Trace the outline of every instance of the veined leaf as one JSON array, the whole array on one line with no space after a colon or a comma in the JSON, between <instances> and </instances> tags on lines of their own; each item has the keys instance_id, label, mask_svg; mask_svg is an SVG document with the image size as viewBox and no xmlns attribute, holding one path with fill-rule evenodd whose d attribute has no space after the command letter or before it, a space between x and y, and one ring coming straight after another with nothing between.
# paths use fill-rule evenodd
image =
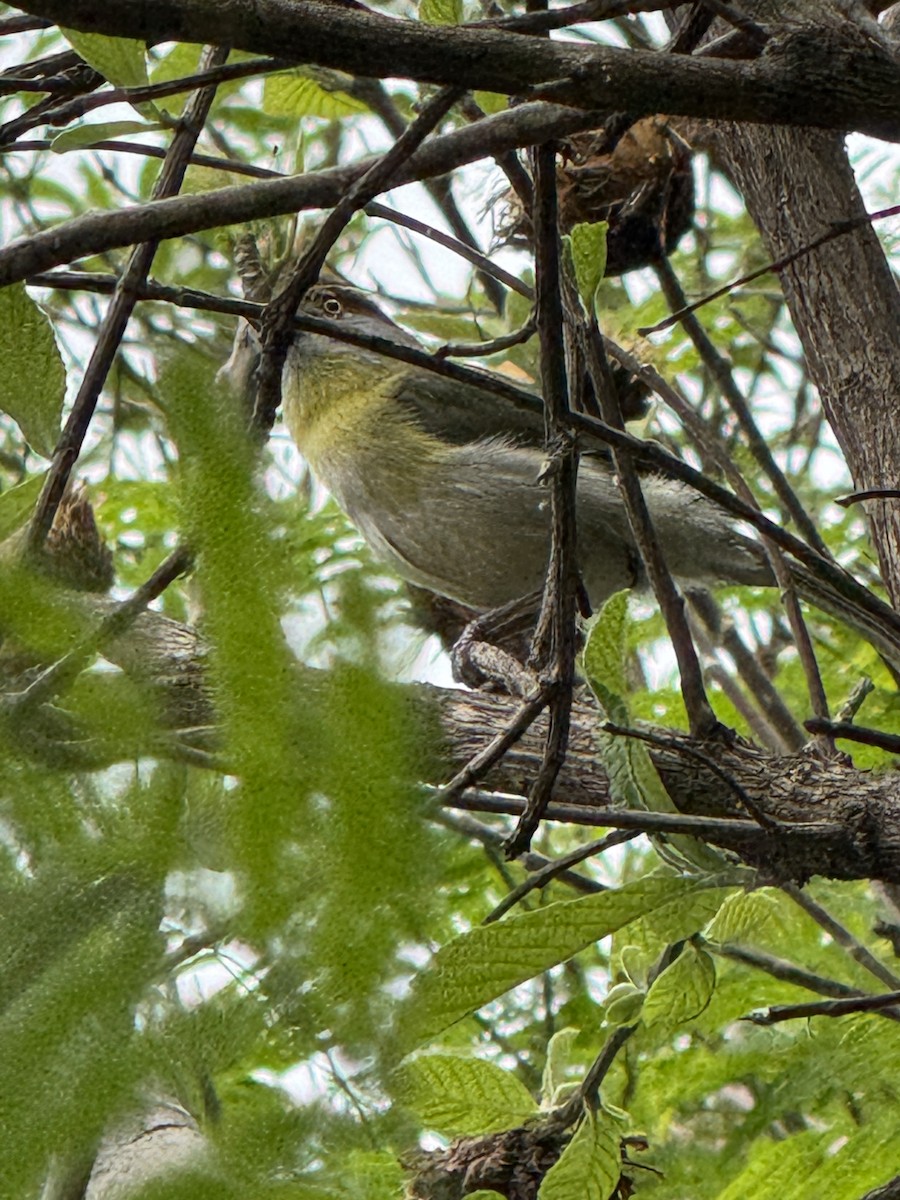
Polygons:
<instances>
[{"instance_id":1,"label":"veined leaf","mask_svg":"<svg viewBox=\"0 0 900 1200\"><path fill-rule=\"evenodd\" d=\"M619 1132L609 1116L601 1111L596 1113L588 1111L582 1123L556 1163L547 1173L538 1192L538 1200L609 1200L618 1185L621 1173L621 1157Z\"/></svg>"},{"instance_id":2,"label":"veined leaf","mask_svg":"<svg viewBox=\"0 0 900 1200\"><path fill-rule=\"evenodd\" d=\"M642 1010L642 1016L646 1025L664 1024L668 1027L674 1027L687 1021L700 1014L707 1006L715 986L715 967L711 956L705 951L697 949L692 943L688 943L678 958L655 979L648 992Z\"/></svg>"},{"instance_id":3,"label":"veined leaf","mask_svg":"<svg viewBox=\"0 0 900 1200\"><path fill-rule=\"evenodd\" d=\"M264 85L263 104L264 111L273 116L302 117L318 117L332 120L367 112L367 105L340 90L327 89L302 67L266 76Z\"/></svg>"},{"instance_id":4,"label":"veined leaf","mask_svg":"<svg viewBox=\"0 0 900 1200\"><path fill-rule=\"evenodd\" d=\"M681 877L656 873L603 893L555 904L468 931L439 950L431 964L414 978L411 994L401 1007L399 1031L400 1049L405 1052L524 981L569 958L593 942L650 913L671 942L687 937L707 923L728 893L722 877Z\"/></svg>"},{"instance_id":5,"label":"veined leaf","mask_svg":"<svg viewBox=\"0 0 900 1200\"><path fill-rule=\"evenodd\" d=\"M514 1128L536 1113L537 1107L531 1095L514 1075L493 1064L477 1059L443 1055L429 1055L415 1060L398 1068L393 1077L395 1097L417 1114L426 1126L446 1136L474 1135Z\"/></svg>"}]
</instances>

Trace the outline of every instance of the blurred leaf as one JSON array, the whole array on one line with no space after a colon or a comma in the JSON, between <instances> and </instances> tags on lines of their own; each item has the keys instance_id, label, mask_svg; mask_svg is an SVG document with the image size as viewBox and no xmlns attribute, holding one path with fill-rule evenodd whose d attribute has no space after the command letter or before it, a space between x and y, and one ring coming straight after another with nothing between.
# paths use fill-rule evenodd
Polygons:
<instances>
[{"instance_id":1,"label":"blurred leaf","mask_svg":"<svg viewBox=\"0 0 900 1200\"><path fill-rule=\"evenodd\" d=\"M473 94L475 101L484 112L489 115L504 111L509 107L509 97L503 93L499 93L476 90Z\"/></svg>"},{"instance_id":2,"label":"blurred leaf","mask_svg":"<svg viewBox=\"0 0 900 1200\"><path fill-rule=\"evenodd\" d=\"M556 1103L555 1098L560 1090L569 1080L569 1068L571 1064L572 1048L579 1031L571 1026L556 1031L549 1040L542 1079L541 1098L543 1105L550 1105Z\"/></svg>"},{"instance_id":3,"label":"blurred leaf","mask_svg":"<svg viewBox=\"0 0 900 1200\"><path fill-rule=\"evenodd\" d=\"M16 421L31 447L44 457L50 457L59 435L66 380L65 368L50 325L45 315L28 294L24 284L19 283L0 289L0 328L3 332L0 344L0 392L3 408Z\"/></svg>"},{"instance_id":4,"label":"blurred leaf","mask_svg":"<svg viewBox=\"0 0 900 1200\"><path fill-rule=\"evenodd\" d=\"M91 66L116 87L129 87L142 86L148 83L145 46L143 42L131 39L88 33L68 28L61 27L62 34L76 52Z\"/></svg>"},{"instance_id":5,"label":"blurred leaf","mask_svg":"<svg viewBox=\"0 0 900 1200\"><path fill-rule=\"evenodd\" d=\"M564 236L566 246L570 254L576 285L585 310L593 314L598 290L605 274L607 255L607 237L609 226L606 221L591 223L581 223L574 225L570 233Z\"/></svg>"},{"instance_id":6,"label":"blurred leaf","mask_svg":"<svg viewBox=\"0 0 900 1200\"><path fill-rule=\"evenodd\" d=\"M44 485L46 473L33 476L18 486L11 488L0 494L0 542L2 542L23 525L34 507Z\"/></svg>"},{"instance_id":7,"label":"blurred leaf","mask_svg":"<svg viewBox=\"0 0 900 1200\"><path fill-rule=\"evenodd\" d=\"M148 82L145 43L137 40L83 32L60 26L60 31L75 51L91 66L116 87L144 87ZM145 116L152 120L156 111L152 102L142 102L133 106Z\"/></svg>"}]
</instances>

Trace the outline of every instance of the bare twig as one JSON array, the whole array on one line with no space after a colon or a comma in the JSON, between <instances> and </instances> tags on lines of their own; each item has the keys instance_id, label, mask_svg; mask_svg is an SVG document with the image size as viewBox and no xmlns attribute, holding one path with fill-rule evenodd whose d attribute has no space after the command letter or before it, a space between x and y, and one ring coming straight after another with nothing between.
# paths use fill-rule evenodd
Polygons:
<instances>
[{"instance_id":1,"label":"bare twig","mask_svg":"<svg viewBox=\"0 0 900 1200\"><path fill-rule=\"evenodd\" d=\"M900 990L900 978L886 966L844 926L806 892L794 884L784 884L781 889L818 924L861 966L891 990Z\"/></svg>"},{"instance_id":2,"label":"bare twig","mask_svg":"<svg viewBox=\"0 0 900 1200\"><path fill-rule=\"evenodd\" d=\"M820 1016L835 1018L862 1012L877 1012L900 1003L900 990L879 995L866 996L802 1003L791 1005L776 1005L749 1014L742 1019L762 1026L769 1026L787 1020Z\"/></svg>"},{"instance_id":3,"label":"bare twig","mask_svg":"<svg viewBox=\"0 0 900 1200\"><path fill-rule=\"evenodd\" d=\"M848 721L832 721L820 718L812 718L805 721L804 725L811 733L824 735L833 738L839 738L879 748L893 754L900 754L900 736L882 731L860 726Z\"/></svg>"},{"instance_id":4,"label":"bare twig","mask_svg":"<svg viewBox=\"0 0 900 1200\"><path fill-rule=\"evenodd\" d=\"M765 275L778 272L824 245L873 222L900 214L900 205L895 205L863 216L834 223L826 233L797 249L755 270L733 280L694 302L681 308L654 326L641 328L636 331L643 336L662 331L682 321L685 316L731 292L735 289Z\"/></svg>"},{"instance_id":5,"label":"bare twig","mask_svg":"<svg viewBox=\"0 0 900 1200\"><path fill-rule=\"evenodd\" d=\"M549 722L542 763L529 791L526 808L507 846L507 854L513 858L529 847L564 761L569 735L575 659L575 613L578 572L576 556L576 510L577 450L567 431L568 391L562 336L563 324L557 214L556 151L552 143L535 150L535 203L533 216L537 294L536 319L541 351L541 371L546 433L551 460L550 483L551 552L541 609L532 644L532 660L545 675L549 701Z\"/></svg>"},{"instance_id":6,"label":"bare twig","mask_svg":"<svg viewBox=\"0 0 900 1200\"><path fill-rule=\"evenodd\" d=\"M638 835L635 831L622 830L605 836L547 863L510 891L503 899L484 919L483 923L487 924L497 920L535 889L542 888L554 879L565 877L571 867L588 858L596 856L615 846L631 840ZM606 890L603 885L597 884L596 891Z\"/></svg>"}]
</instances>

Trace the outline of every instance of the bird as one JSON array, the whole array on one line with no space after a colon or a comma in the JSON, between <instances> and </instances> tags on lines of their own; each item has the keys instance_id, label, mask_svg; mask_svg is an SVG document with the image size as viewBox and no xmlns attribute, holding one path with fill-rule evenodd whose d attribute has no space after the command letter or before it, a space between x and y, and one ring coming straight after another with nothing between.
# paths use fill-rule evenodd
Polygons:
<instances>
[{"instance_id":1,"label":"bird","mask_svg":"<svg viewBox=\"0 0 900 1200\"><path fill-rule=\"evenodd\" d=\"M316 478L324 485L378 557L406 581L481 614L541 593L550 549L550 496L543 480L546 455L542 447L542 424L532 413L478 388L322 333L300 331L287 352L281 379L284 422ZM722 585L776 586L776 580L762 544L738 531L732 517L687 484L652 473L641 478L644 497L670 573L684 592ZM595 610L621 589L647 590L646 572L632 536L609 458L584 456L579 467L576 499L578 568L591 607ZM417 340L388 317L371 296L346 284L320 283L308 290L300 312L329 319L351 333L376 334L402 346L421 348ZM863 632L896 669L900 667L900 632L790 559L789 572L800 596Z\"/></svg>"}]
</instances>

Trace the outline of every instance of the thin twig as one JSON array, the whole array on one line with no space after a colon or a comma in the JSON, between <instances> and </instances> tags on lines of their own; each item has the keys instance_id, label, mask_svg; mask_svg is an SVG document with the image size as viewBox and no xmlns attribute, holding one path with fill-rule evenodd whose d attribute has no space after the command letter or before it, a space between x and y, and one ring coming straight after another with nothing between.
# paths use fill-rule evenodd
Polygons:
<instances>
[{"instance_id":1,"label":"thin twig","mask_svg":"<svg viewBox=\"0 0 900 1200\"><path fill-rule=\"evenodd\" d=\"M779 980L821 995L839 999L860 998L871 994L800 967L793 963L757 949L735 944L717 944L703 940L704 947L714 954L762 971ZM900 1011L889 1012L882 1014L892 1020L900 1021Z\"/></svg>"},{"instance_id":2,"label":"thin twig","mask_svg":"<svg viewBox=\"0 0 900 1200\"><path fill-rule=\"evenodd\" d=\"M498 852L502 851L506 838L502 832L468 816L444 811L434 813L435 822L467 838L476 840ZM524 868L532 872L539 872L547 868L554 868L554 878L582 894L595 894L608 890L605 885L569 869L556 870L560 860L552 860L532 850L521 856L519 861ZM630 832L631 837L639 835Z\"/></svg>"},{"instance_id":3,"label":"thin twig","mask_svg":"<svg viewBox=\"0 0 900 1200\"><path fill-rule=\"evenodd\" d=\"M778 272L824 245L838 238L876 221L900 214L900 205L895 205L863 216L833 223L831 228L824 234L799 248L751 272L737 278L690 304L685 306L654 326L638 328L637 333L644 337L662 331L682 321L684 317L740 287L765 275Z\"/></svg>"},{"instance_id":4,"label":"thin twig","mask_svg":"<svg viewBox=\"0 0 900 1200\"><path fill-rule=\"evenodd\" d=\"M698 639L705 639L707 634L732 658L740 678L749 691L758 711L745 716L752 728L757 717L765 722L765 728L770 730L779 745L771 747L797 754L807 742L806 736L755 656L744 642L730 618L723 618L720 608L708 592L691 590L687 595ZM723 670L720 686L728 690L729 697L738 709L743 712L742 705L748 703L729 673ZM716 672L720 668L716 662L710 670ZM737 696L730 690L733 686L737 691Z\"/></svg>"},{"instance_id":5,"label":"thin twig","mask_svg":"<svg viewBox=\"0 0 900 1200\"><path fill-rule=\"evenodd\" d=\"M702 0L704 7L721 17L762 49L771 36L766 28L750 18L734 5L723 0Z\"/></svg>"},{"instance_id":6,"label":"thin twig","mask_svg":"<svg viewBox=\"0 0 900 1200\"><path fill-rule=\"evenodd\" d=\"M222 83L286 69L293 65L290 61L266 56L245 61L230 63L221 61L216 65L179 78L146 85L114 88L70 102L44 113L42 122L57 126L65 125L93 110L114 103L140 104L206 87L214 87Z\"/></svg>"},{"instance_id":7,"label":"thin twig","mask_svg":"<svg viewBox=\"0 0 900 1200\"><path fill-rule=\"evenodd\" d=\"M745 398L736 384L730 366L708 336L697 318L691 313L685 313L682 323L698 353L732 409L746 437L750 450L769 478L777 495L807 541L824 557L831 557L824 542L774 458L754 419ZM827 720L829 716L827 699L813 648L789 571L776 547L766 546L767 554L778 584L804 672L814 716ZM671 307L683 311L685 299L680 283L668 259L662 256L656 266L657 277ZM827 749L833 752L833 743L826 743Z\"/></svg>"},{"instance_id":8,"label":"thin twig","mask_svg":"<svg viewBox=\"0 0 900 1200\"><path fill-rule=\"evenodd\" d=\"M584 0L584 2L570 5L559 9L530 12L503 17L487 18L464 23L466 28L493 28L510 30L521 33L535 34L574 25L608 20L627 15L644 12L655 12L672 6L672 0Z\"/></svg>"},{"instance_id":9,"label":"thin twig","mask_svg":"<svg viewBox=\"0 0 900 1200\"><path fill-rule=\"evenodd\" d=\"M710 756L691 744L683 737L661 735L651 731L621 726L609 721L603 721L600 727L605 731L614 735L640 740L648 744L692 758L700 763L724 782L735 794L740 804L755 821L765 830L770 833L782 828L779 822L773 819L760 809L734 777L726 771Z\"/></svg>"},{"instance_id":10,"label":"thin twig","mask_svg":"<svg viewBox=\"0 0 900 1200\"><path fill-rule=\"evenodd\" d=\"M441 177L424 181L424 186L444 217L458 242L470 249L474 255L481 257L478 243L456 201L447 179ZM393 98L386 90L381 80L357 78L349 88L350 93L363 99L378 115L391 135L396 139L404 132L405 121ZM499 278L494 272L486 271L479 263L479 276L487 297L498 313L502 313L505 306L505 295L497 285Z\"/></svg>"},{"instance_id":11,"label":"thin twig","mask_svg":"<svg viewBox=\"0 0 900 1200\"><path fill-rule=\"evenodd\" d=\"M701 669L687 619L684 601L671 576L643 494L634 458L623 445L612 445L613 462L629 525L649 582L662 612L678 664L682 692L692 735L702 741L717 736L723 731L706 696ZM570 306L571 320L576 321L579 341L594 392L598 399L605 426L624 432L624 428L608 363L594 316L580 316L574 304Z\"/></svg>"},{"instance_id":12,"label":"thin twig","mask_svg":"<svg viewBox=\"0 0 900 1200\"><path fill-rule=\"evenodd\" d=\"M433 793L434 804L465 808L469 807L461 802L462 793L484 778L488 772L527 731L547 705L546 692L542 691L530 699L523 702L509 721L505 729L495 736L490 743L470 759L447 784Z\"/></svg>"},{"instance_id":13,"label":"thin twig","mask_svg":"<svg viewBox=\"0 0 900 1200\"><path fill-rule=\"evenodd\" d=\"M757 825L746 819L699 817L676 813L664 813L573 804L551 801L544 815L545 820L583 826L630 829L645 833L686 834L725 848L746 847L748 842L759 846L765 844L765 836ZM445 800L440 791L429 793L435 801L463 811L520 816L526 803L521 797L481 791L451 796ZM781 830L781 837L822 839L839 836L846 828L838 822L792 823Z\"/></svg>"},{"instance_id":14,"label":"thin twig","mask_svg":"<svg viewBox=\"0 0 900 1200\"><path fill-rule=\"evenodd\" d=\"M872 488L852 493L835 501L839 506L847 508L857 503L874 499L900 499L900 489L888 488Z\"/></svg>"},{"instance_id":15,"label":"thin twig","mask_svg":"<svg viewBox=\"0 0 900 1200\"><path fill-rule=\"evenodd\" d=\"M682 324L701 359L733 411L747 439L748 448L770 480L776 494L806 540L823 556L831 556L813 521L803 506L774 457L754 418L746 399L735 381L731 366L714 344L697 318L690 313L685 313ZM684 311L686 299L679 280L668 259L663 256L656 265L656 274L664 293L673 309Z\"/></svg>"},{"instance_id":16,"label":"thin twig","mask_svg":"<svg viewBox=\"0 0 900 1200\"><path fill-rule=\"evenodd\" d=\"M576 849L567 854L547 863L524 880L508 893L483 920L482 924L488 924L497 920L534 890L545 887L552 880L564 877L572 866L590 857L596 856L615 846L631 840L639 835L634 831L624 830L612 833ZM602 884L596 884L596 891L608 890Z\"/></svg>"},{"instance_id":17,"label":"thin twig","mask_svg":"<svg viewBox=\"0 0 900 1200\"><path fill-rule=\"evenodd\" d=\"M811 733L828 736L832 738L839 738L879 748L893 754L900 754L900 736L861 726L845 721L832 721L819 718L812 718L804 721L804 725Z\"/></svg>"},{"instance_id":18,"label":"thin twig","mask_svg":"<svg viewBox=\"0 0 900 1200\"><path fill-rule=\"evenodd\" d=\"M446 343L435 351L435 357L439 359L449 357L485 357L527 342L536 333L535 318L531 317L524 325L508 334L481 343Z\"/></svg>"},{"instance_id":19,"label":"thin twig","mask_svg":"<svg viewBox=\"0 0 900 1200\"><path fill-rule=\"evenodd\" d=\"M862 943L821 905L795 884L784 884L781 889L818 924L861 966L891 990L900 990L900 978L888 968Z\"/></svg>"},{"instance_id":20,"label":"thin twig","mask_svg":"<svg viewBox=\"0 0 900 1200\"><path fill-rule=\"evenodd\" d=\"M801 1003L790 1005L776 1005L750 1013L742 1019L761 1026L770 1026L783 1021L801 1018L809 1018L820 1016L835 1018L862 1012L877 1012L900 1003L900 990L877 995Z\"/></svg>"},{"instance_id":21,"label":"thin twig","mask_svg":"<svg viewBox=\"0 0 900 1200\"><path fill-rule=\"evenodd\" d=\"M552 143L535 149L535 203L533 216L537 292L536 319L540 348L546 436L551 457L550 482L551 551L541 608L532 643L531 659L544 675L549 696L548 727L541 764L528 793L526 806L506 849L510 859L527 850L550 799L558 774L564 764L570 729L575 663L575 620L578 573L576 554L576 489L578 460L576 447L567 430L568 388L562 338L563 323L557 206L556 149Z\"/></svg>"}]
</instances>

